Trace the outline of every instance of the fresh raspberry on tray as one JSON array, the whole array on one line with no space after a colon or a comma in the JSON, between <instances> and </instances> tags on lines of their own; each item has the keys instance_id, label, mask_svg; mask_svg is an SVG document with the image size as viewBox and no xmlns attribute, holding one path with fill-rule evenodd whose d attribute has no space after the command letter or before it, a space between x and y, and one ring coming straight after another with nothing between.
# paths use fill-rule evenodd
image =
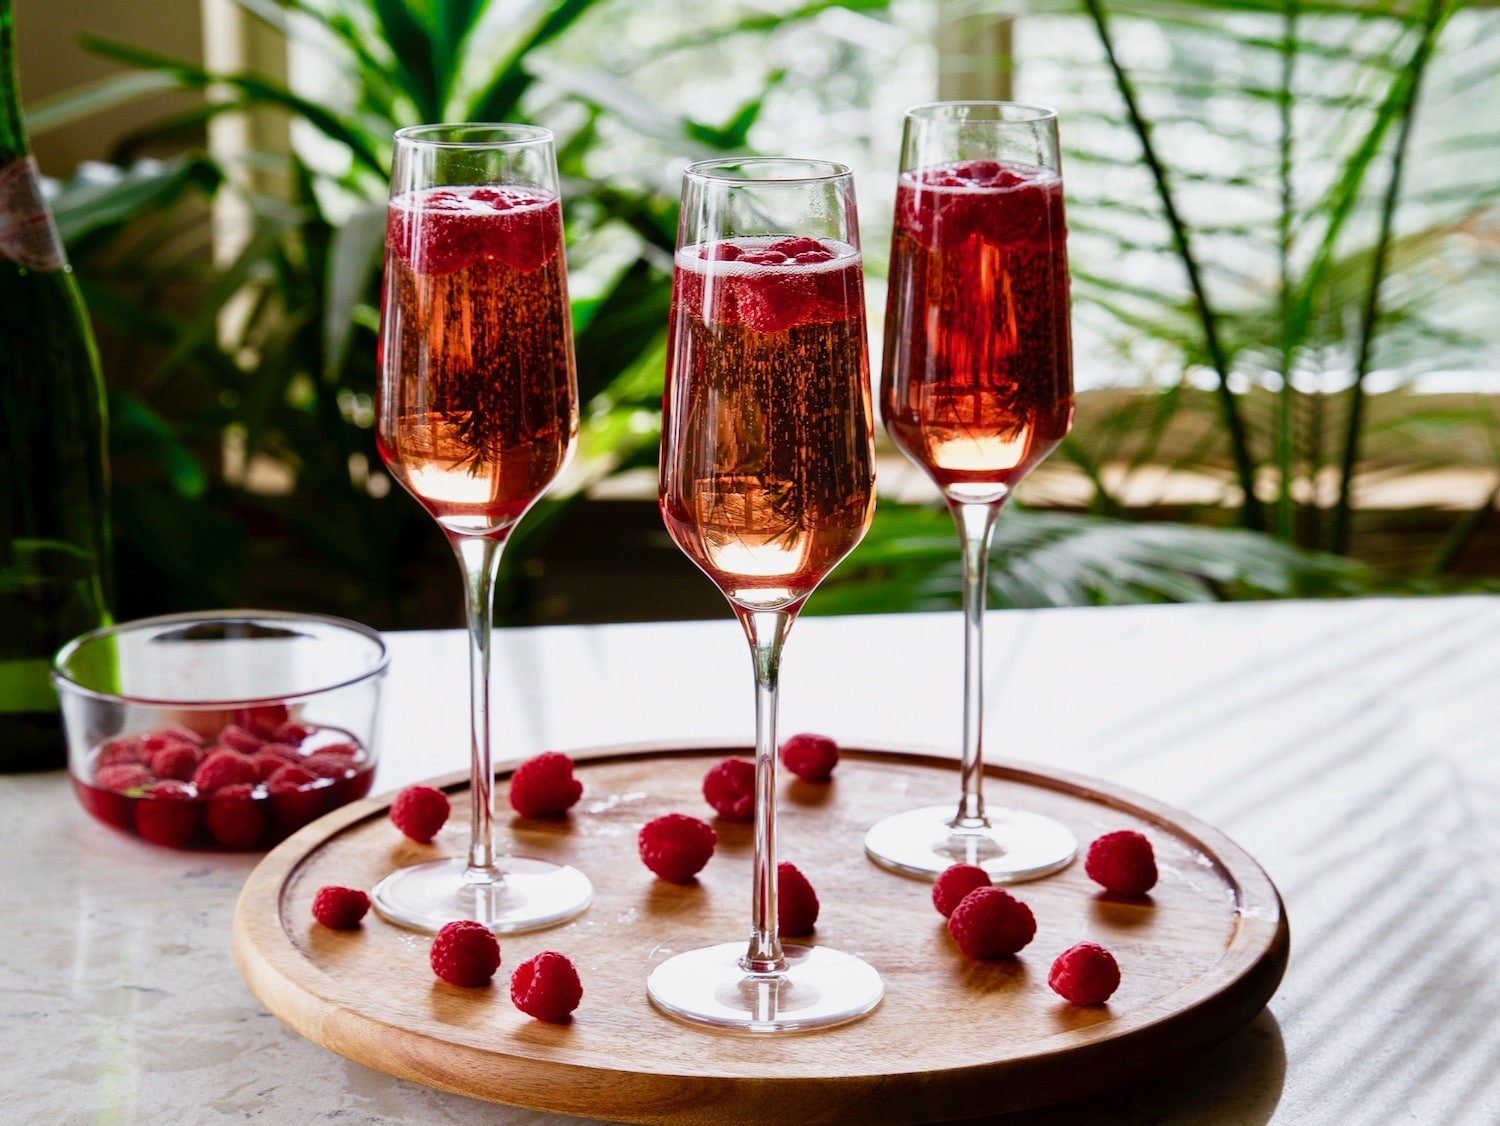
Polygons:
<instances>
[{"instance_id":1,"label":"fresh raspberry on tray","mask_svg":"<svg viewBox=\"0 0 1500 1126\"><path fill-rule=\"evenodd\" d=\"M555 951L545 951L521 963L513 973L510 984L510 997L519 1010L537 1019L556 1023L568 1020L581 1001L583 990L576 968L569 958Z\"/></svg>"},{"instance_id":2,"label":"fresh raspberry on tray","mask_svg":"<svg viewBox=\"0 0 1500 1126\"><path fill-rule=\"evenodd\" d=\"M731 821L748 822L753 820L756 769L754 764L744 759L726 758L708 770L703 778L702 791L705 799L721 818Z\"/></svg>"},{"instance_id":3,"label":"fresh raspberry on tray","mask_svg":"<svg viewBox=\"0 0 1500 1126\"><path fill-rule=\"evenodd\" d=\"M969 893L956 907L949 918L948 928L957 945L967 957L978 960L994 959L1014 955L1031 941L1036 931L1035 918L1028 906L1002 889L993 887L981 887Z\"/></svg>"},{"instance_id":4,"label":"fresh raspberry on tray","mask_svg":"<svg viewBox=\"0 0 1500 1126\"><path fill-rule=\"evenodd\" d=\"M521 763L514 771L509 788L509 798L512 808L523 817L553 816L563 814L581 798L583 786L573 775L574 765L570 757L558 752L545 752Z\"/></svg>"},{"instance_id":5,"label":"fresh raspberry on tray","mask_svg":"<svg viewBox=\"0 0 1500 1126\"><path fill-rule=\"evenodd\" d=\"M687 883L705 866L713 854L717 841L717 834L706 822L681 814L668 814L648 822L640 831L638 838L639 855L648 868L662 879L677 883Z\"/></svg>"},{"instance_id":6,"label":"fresh raspberry on tray","mask_svg":"<svg viewBox=\"0 0 1500 1126\"><path fill-rule=\"evenodd\" d=\"M1108 951L1097 944L1085 942L1071 947L1056 958L1049 973L1048 982L1051 988L1070 1003L1081 1005L1103 1004L1120 984L1121 975L1116 961Z\"/></svg>"},{"instance_id":7,"label":"fresh raspberry on tray","mask_svg":"<svg viewBox=\"0 0 1500 1126\"><path fill-rule=\"evenodd\" d=\"M1123 830L1102 835L1090 845L1085 862L1085 873L1112 893L1130 896L1143 895L1156 884L1158 877L1153 848L1149 839L1139 832Z\"/></svg>"}]
</instances>

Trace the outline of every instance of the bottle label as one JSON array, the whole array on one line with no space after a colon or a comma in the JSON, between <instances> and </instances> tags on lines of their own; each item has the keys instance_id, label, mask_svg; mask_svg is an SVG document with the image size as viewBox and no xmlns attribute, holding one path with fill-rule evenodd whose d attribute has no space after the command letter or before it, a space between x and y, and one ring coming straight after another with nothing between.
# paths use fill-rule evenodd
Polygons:
<instances>
[{"instance_id":1,"label":"bottle label","mask_svg":"<svg viewBox=\"0 0 1500 1126\"><path fill-rule=\"evenodd\" d=\"M48 271L60 269L66 265L65 253L57 227L41 192L39 173L34 158L29 155L0 168L0 257L7 258L29 270Z\"/></svg>"}]
</instances>

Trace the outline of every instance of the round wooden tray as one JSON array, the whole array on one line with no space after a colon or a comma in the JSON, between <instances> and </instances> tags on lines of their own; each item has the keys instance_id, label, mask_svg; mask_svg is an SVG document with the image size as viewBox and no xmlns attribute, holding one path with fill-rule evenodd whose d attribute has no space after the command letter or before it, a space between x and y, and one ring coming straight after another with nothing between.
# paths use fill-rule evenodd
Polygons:
<instances>
[{"instance_id":1,"label":"round wooden tray","mask_svg":"<svg viewBox=\"0 0 1500 1126\"><path fill-rule=\"evenodd\" d=\"M990 764L986 799L1050 813L1085 843L1113 828L1141 829L1154 843L1162 878L1149 898L1127 902L1101 895L1076 862L1058 875L1012 888L1038 917L1037 937L1016 959L980 964L962 957L930 902L930 885L876 868L861 852L864 829L882 815L956 797L957 767L953 760L911 753L847 750L830 785L779 781L780 857L798 864L819 890L822 908L813 942L861 955L884 975L887 996L869 1018L829 1030L783 1035L719 1034L675 1022L653 1009L644 990L650 969L675 952L749 935L751 826L716 821L718 852L693 886L656 880L636 857L636 832L648 819L672 811L710 817L700 789L703 774L717 759L746 747L688 748L605 748L575 753L586 794L568 819L497 821L516 852L574 863L594 879L598 896L584 916L551 930L502 937L502 971L490 988L461 989L438 982L427 963L428 938L369 916L358 932L332 932L311 921L310 900L325 883L369 887L393 867L465 850L464 801L432 847L407 842L387 820L388 798L353 803L294 834L253 870L236 907L234 945L237 962L254 996L299 1034L364 1065L428 1086L531 1108L624 1121L734 1123L795 1118L802 1121L923 1122L987 1114L1061 1101L1153 1070L1247 1025L1271 997L1284 972L1290 938L1279 895L1257 863L1216 830L1164 805L1092 779ZM545 948L572 957L585 985L583 1004L566 1026L531 1021L510 1003L505 971ZM1106 944L1122 967L1122 985L1106 1007L1070 1007L1049 990L1045 979L1055 954L1083 939ZM467 793L465 777L437 782L456 797Z\"/></svg>"}]
</instances>

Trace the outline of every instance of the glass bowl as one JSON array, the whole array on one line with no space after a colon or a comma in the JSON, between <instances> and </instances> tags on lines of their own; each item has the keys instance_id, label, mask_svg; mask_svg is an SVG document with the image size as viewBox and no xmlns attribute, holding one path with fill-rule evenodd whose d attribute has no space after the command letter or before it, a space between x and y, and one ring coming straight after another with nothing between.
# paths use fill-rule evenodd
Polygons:
<instances>
[{"instance_id":1,"label":"glass bowl","mask_svg":"<svg viewBox=\"0 0 1500 1126\"><path fill-rule=\"evenodd\" d=\"M266 611L232 610L146 618L79 636L58 652L53 671L61 705L72 783L82 806L99 821L160 845L178 848L265 849L327 811L369 793L376 763L379 703L389 655L378 633L358 623L332 617Z\"/></svg>"}]
</instances>

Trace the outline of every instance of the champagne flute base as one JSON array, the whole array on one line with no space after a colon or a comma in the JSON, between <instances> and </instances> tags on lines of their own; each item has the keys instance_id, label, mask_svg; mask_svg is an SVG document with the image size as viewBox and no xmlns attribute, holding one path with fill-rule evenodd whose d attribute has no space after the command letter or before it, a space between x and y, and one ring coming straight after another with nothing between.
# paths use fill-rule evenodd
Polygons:
<instances>
[{"instance_id":1,"label":"champagne flute base","mask_svg":"<svg viewBox=\"0 0 1500 1126\"><path fill-rule=\"evenodd\" d=\"M386 921L415 930L434 933L450 922L466 919L480 922L497 934L522 932L556 925L582 914L593 898L593 884L582 872L573 867L527 857L509 856L496 859L497 880L471 880L466 861L457 857L410 866L390 873L376 886L371 895L373 907Z\"/></svg>"},{"instance_id":2,"label":"champagne flute base","mask_svg":"<svg viewBox=\"0 0 1500 1126\"><path fill-rule=\"evenodd\" d=\"M1076 857L1077 841L1069 830L1054 819L1026 811L1003 809L990 814L988 826L972 829L954 827L955 807L950 805L919 808L884 818L867 830L864 851L876 864L901 874L930 879L954 864L965 863L985 869L995 883L1016 883L1047 876L1066 867Z\"/></svg>"},{"instance_id":3,"label":"champagne flute base","mask_svg":"<svg viewBox=\"0 0 1500 1126\"><path fill-rule=\"evenodd\" d=\"M740 964L746 949L744 942L722 944L681 953L658 965L646 982L650 999L663 1012L684 1022L719 1029L756 1033L791 1032L823 1028L855 1020L874 1010L883 996L883 981L871 965L852 955L822 947L784 945L785 971L763 974L749 972Z\"/></svg>"}]
</instances>

